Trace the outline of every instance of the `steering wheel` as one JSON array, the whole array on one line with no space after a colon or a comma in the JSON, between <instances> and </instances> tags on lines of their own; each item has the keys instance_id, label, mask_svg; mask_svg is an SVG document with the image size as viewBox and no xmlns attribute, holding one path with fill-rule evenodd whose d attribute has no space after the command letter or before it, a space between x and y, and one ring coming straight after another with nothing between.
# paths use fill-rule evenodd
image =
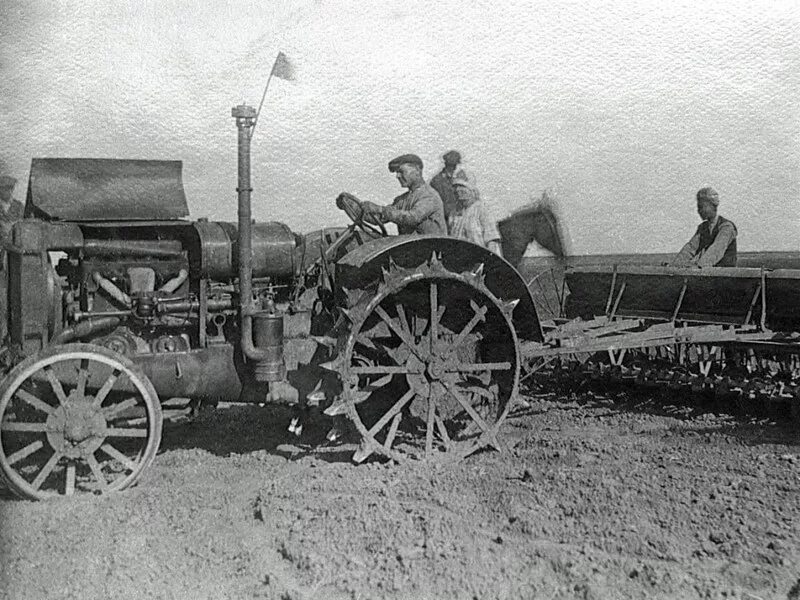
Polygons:
<instances>
[{"instance_id":1,"label":"steering wheel","mask_svg":"<svg viewBox=\"0 0 800 600\"><path fill-rule=\"evenodd\" d=\"M341 192L336 199L336 206L340 209L344 211L354 224L370 235L378 235L384 237L388 236L387 230L381 220L372 215L366 214L361 201L355 196L347 192Z\"/></svg>"}]
</instances>

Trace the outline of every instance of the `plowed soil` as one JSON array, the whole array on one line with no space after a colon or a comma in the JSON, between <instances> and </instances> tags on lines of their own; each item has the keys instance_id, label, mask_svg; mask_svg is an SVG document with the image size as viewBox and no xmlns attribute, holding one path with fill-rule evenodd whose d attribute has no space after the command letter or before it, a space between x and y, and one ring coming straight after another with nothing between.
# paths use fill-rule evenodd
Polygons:
<instances>
[{"instance_id":1,"label":"plowed soil","mask_svg":"<svg viewBox=\"0 0 800 600\"><path fill-rule=\"evenodd\" d=\"M326 422L313 420L301 439L286 432L289 413L280 407L231 406L167 428L158 460L138 486L116 495L32 503L2 496L0 503L0 586L2 598L179 598L299 600L304 599L546 599L683 598L800 599L800 433L791 427L648 401L618 401L587 395L573 398L533 398L504 425L505 452L483 452L459 463L351 465L352 446L325 446Z\"/></svg>"}]
</instances>

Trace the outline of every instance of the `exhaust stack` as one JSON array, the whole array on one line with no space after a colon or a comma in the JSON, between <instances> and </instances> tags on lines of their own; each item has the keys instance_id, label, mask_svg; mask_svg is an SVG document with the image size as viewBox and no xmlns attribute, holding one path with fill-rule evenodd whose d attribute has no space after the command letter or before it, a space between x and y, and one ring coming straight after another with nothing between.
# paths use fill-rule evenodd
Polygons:
<instances>
[{"instance_id":1,"label":"exhaust stack","mask_svg":"<svg viewBox=\"0 0 800 600\"><path fill-rule=\"evenodd\" d=\"M283 359L283 316L270 299L263 308L258 307L253 297L252 286L252 236L250 160L250 141L257 114L254 108L247 105L234 106L231 114L235 118L238 131L238 269L240 300L241 349L245 357L255 363L254 371L256 380L268 382L281 381L285 376L285 367ZM253 329L253 320L256 320L258 333L254 344Z\"/></svg>"}]
</instances>

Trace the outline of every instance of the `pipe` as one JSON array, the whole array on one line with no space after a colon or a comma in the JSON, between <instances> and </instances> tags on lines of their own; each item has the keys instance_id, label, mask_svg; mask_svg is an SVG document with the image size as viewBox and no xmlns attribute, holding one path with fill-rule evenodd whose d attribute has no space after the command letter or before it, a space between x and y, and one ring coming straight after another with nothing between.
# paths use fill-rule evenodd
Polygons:
<instances>
[{"instance_id":1,"label":"pipe","mask_svg":"<svg viewBox=\"0 0 800 600\"><path fill-rule=\"evenodd\" d=\"M104 277L98 272L93 272L92 277L93 281L116 301L129 309L132 305L131 298L108 279Z\"/></svg>"},{"instance_id":2,"label":"pipe","mask_svg":"<svg viewBox=\"0 0 800 600\"><path fill-rule=\"evenodd\" d=\"M174 301L165 301L161 300L157 301L157 312L160 314L183 313L199 311L200 303L198 300L181 299ZM216 312L230 309L234 307L232 299L228 298L222 298L218 299L212 298L207 300L207 310L210 312Z\"/></svg>"},{"instance_id":3,"label":"pipe","mask_svg":"<svg viewBox=\"0 0 800 600\"><path fill-rule=\"evenodd\" d=\"M184 256L180 241L174 240L128 240L124 241L112 240L86 240L82 247L85 254L90 255L131 256L153 257L178 258Z\"/></svg>"},{"instance_id":4,"label":"pipe","mask_svg":"<svg viewBox=\"0 0 800 600\"><path fill-rule=\"evenodd\" d=\"M122 320L118 317L103 317L95 319L86 320L64 329L51 340L51 344L60 344L69 342L75 339L80 339L106 329L111 329L117 326Z\"/></svg>"},{"instance_id":5,"label":"pipe","mask_svg":"<svg viewBox=\"0 0 800 600\"><path fill-rule=\"evenodd\" d=\"M256 311L252 296L252 234L250 160L250 135L255 122L256 112L251 106L239 105L232 108L232 116L236 118L238 133L238 232L239 274L241 342L242 351L247 358L256 361L269 359L269 352L254 347L252 329L252 315Z\"/></svg>"},{"instance_id":6,"label":"pipe","mask_svg":"<svg viewBox=\"0 0 800 600\"><path fill-rule=\"evenodd\" d=\"M189 274L187 269L181 269L176 277L175 277L166 283L161 287L159 291L167 293L174 293L187 279Z\"/></svg>"}]
</instances>

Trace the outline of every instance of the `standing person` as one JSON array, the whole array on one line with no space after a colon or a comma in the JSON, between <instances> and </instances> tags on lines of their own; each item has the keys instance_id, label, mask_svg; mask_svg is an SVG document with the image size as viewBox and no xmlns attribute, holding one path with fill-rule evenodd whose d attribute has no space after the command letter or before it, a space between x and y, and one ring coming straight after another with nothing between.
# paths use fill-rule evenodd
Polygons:
<instances>
[{"instance_id":1,"label":"standing person","mask_svg":"<svg viewBox=\"0 0 800 600\"><path fill-rule=\"evenodd\" d=\"M424 234L447 235L447 228L441 199L437 192L426 183L422 176L423 166L422 160L415 154L408 154L397 157L388 163L389 171L396 174L397 179L401 186L409 190L395 198L391 205L383 206L367 201L361 203L366 214L375 216L382 221L396 223L399 234Z\"/></svg>"},{"instance_id":2,"label":"standing person","mask_svg":"<svg viewBox=\"0 0 800 600\"><path fill-rule=\"evenodd\" d=\"M4 243L11 243L11 231L14 223L23 217L24 207L20 202L13 198L13 193L16 183L16 179L9 176L0 176L0 234Z\"/></svg>"},{"instance_id":3,"label":"standing person","mask_svg":"<svg viewBox=\"0 0 800 600\"><path fill-rule=\"evenodd\" d=\"M718 214L719 197L717 192L711 187L706 187L699 190L696 195L698 216L703 220L692 237L675 257L671 264L676 266L693 265L700 267L715 266L735 267L737 260L737 229L734 223Z\"/></svg>"},{"instance_id":4,"label":"standing person","mask_svg":"<svg viewBox=\"0 0 800 600\"><path fill-rule=\"evenodd\" d=\"M437 191L442 200L445 218L446 220L455 207L457 202L452 182L454 173L461 162L461 156L459 151L451 150L443 155L444 167L438 174L434 176L430 182L430 186Z\"/></svg>"},{"instance_id":5,"label":"standing person","mask_svg":"<svg viewBox=\"0 0 800 600\"><path fill-rule=\"evenodd\" d=\"M479 191L463 170L459 170L455 174L452 181L456 197L456 205L448 217L448 228L451 236L466 239L472 242L488 248L498 256L502 256L499 233L496 224L489 219L485 206L481 200Z\"/></svg>"},{"instance_id":6,"label":"standing person","mask_svg":"<svg viewBox=\"0 0 800 600\"><path fill-rule=\"evenodd\" d=\"M7 299L8 290L7 257L4 245L12 243L11 235L13 224L23 217L23 204L13 198L13 192L17 180L9 176L0 176L0 346L5 341L7 330L7 323L6 319L8 314ZM0 350L1 357L5 350ZM5 356L2 361L5 363Z\"/></svg>"}]
</instances>

